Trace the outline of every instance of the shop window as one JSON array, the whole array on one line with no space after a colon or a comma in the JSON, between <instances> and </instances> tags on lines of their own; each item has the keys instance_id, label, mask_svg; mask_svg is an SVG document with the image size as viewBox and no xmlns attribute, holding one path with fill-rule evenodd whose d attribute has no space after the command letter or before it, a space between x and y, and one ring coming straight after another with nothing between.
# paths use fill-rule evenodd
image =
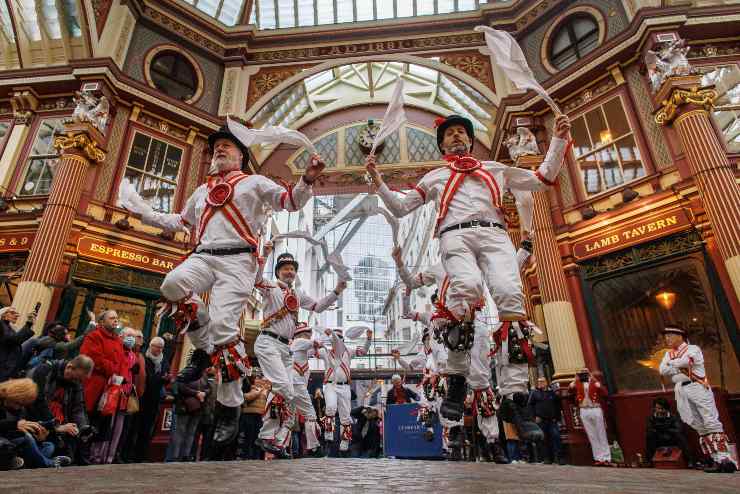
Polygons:
<instances>
[{"instance_id":1,"label":"shop window","mask_svg":"<svg viewBox=\"0 0 740 494\"><path fill-rule=\"evenodd\" d=\"M125 177L134 185L139 193L155 210L168 213L173 211L177 180L183 154L183 149L141 133L136 132L134 136L126 167Z\"/></svg>"},{"instance_id":2,"label":"shop window","mask_svg":"<svg viewBox=\"0 0 740 494\"><path fill-rule=\"evenodd\" d=\"M740 369L735 351L728 334L717 299L713 296L716 288L710 283L702 254L696 253L682 258L593 282L592 291L600 324L601 340L600 351L607 361L610 373L618 392L651 391L672 388L672 383L661 379L658 369L666 349L662 329L671 322L687 328L690 342L699 346L702 350L710 383L722 387L732 393L740 391Z\"/></svg>"},{"instance_id":3,"label":"shop window","mask_svg":"<svg viewBox=\"0 0 740 494\"><path fill-rule=\"evenodd\" d=\"M621 98L617 96L572 120L573 151L578 163L585 192L589 196L597 194L644 176L645 170L633 131L628 120Z\"/></svg>"},{"instance_id":4,"label":"shop window","mask_svg":"<svg viewBox=\"0 0 740 494\"><path fill-rule=\"evenodd\" d=\"M554 32L549 45L549 60L556 69L563 69L571 65L595 49L599 43L599 27L597 21L589 14L578 14L567 18L561 26Z\"/></svg>"},{"instance_id":5,"label":"shop window","mask_svg":"<svg viewBox=\"0 0 740 494\"><path fill-rule=\"evenodd\" d=\"M7 121L2 121L4 122L0 122L0 149L2 149L2 145L4 142L10 131L11 126L11 122Z\"/></svg>"},{"instance_id":6,"label":"shop window","mask_svg":"<svg viewBox=\"0 0 740 494\"><path fill-rule=\"evenodd\" d=\"M26 172L18 194L23 196L44 195L48 194L50 189L58 154L53 145L54 134L63 128L62 118L51 118L42 120L37 130L27 161Z\"/></svg>"},{"instance_id":7,"label":"shop window","mask_svg":"<svg viewBox=\"0 0 740 494\"><path fill-rule=\"evenodd\" d=\"M702 85L714 85L718 94L712 114L717 126L722 133L729 153L740 153L740 66L736 65L720 66L705 74L702 79Z\"/></svg>"},{"instance_id":8,"label":"shop window","mask_svg":"<svg viewBox=\"0 0 740 494\"><path fill-rule=\"evenodd\" d=\"M189 59L182 54L175 51L165 50L157 54L151 61L149 72L151 80L155 87L170 96L183 101L188 101L194 98L199 87L197 71Z\"/></svg>"}]
</instances>

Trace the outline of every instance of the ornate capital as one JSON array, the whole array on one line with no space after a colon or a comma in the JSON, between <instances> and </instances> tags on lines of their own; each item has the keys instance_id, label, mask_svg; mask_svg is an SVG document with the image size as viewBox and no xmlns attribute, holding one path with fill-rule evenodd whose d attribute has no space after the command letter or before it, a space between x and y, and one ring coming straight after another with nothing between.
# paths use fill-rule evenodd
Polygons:
<instances>
[{"instance_id":1,"label":"ornate capital","mask_svg":"<svg viewBox=\"0 0 740 494\"><path fill-rule=\"evenodd\" d=\"M92 163L101 163L105 160L106 152L100 148L97 142L84 132L67 131L64 134L56 135L53 142L54 147L59 150L60 154L80 154Z\"/></svg>"},{"instance_id":2,"label":"ornate capital","mask_svg":"<svg viewBox=\"0 0 740 494\"><path fill-rule=\"evenodd\" d=\"M688 89L678 88L673 89L668 98L662 100L660 107L655 116L655 121L660 125L667 125L676 118L679 108L688 104L695 105L703 107L706 111L710 111L713 107L718 94L716 90L712 88L701 89L698 87L693 87Z\"/></svg>"},{"instance_id":3,"label":"ornate capital","mask_svg":"<svg viewBox=\"0 0 740 494\"><path fill-rule=\"evenodd\" d=\"M26 125L30 122L39 106L39 100L33 90L26 88L20 88L12 93L10 100L11 105L13 109L15 123L23 125Z\"/></svg>"}]
</instances>

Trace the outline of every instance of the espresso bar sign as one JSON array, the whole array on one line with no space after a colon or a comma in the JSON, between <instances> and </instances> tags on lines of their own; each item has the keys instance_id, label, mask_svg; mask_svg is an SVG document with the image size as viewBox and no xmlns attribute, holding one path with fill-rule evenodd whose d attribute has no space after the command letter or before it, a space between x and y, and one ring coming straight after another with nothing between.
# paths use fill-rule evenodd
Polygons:
<instances>
[{"instance_id":1,"label":"espresso bar sign","mask_svg":"<svg viewBox=\"0 0 740 494\"><path fill-rule=\"evenodd\" d=\"M640 219L629 224L604 231L597 235L577 241L573 245L574 257L579 260L605 254L689 228L692 224L685 210L679 209L658 214L650 214L648 218Z\"/></svg>"},{"instance_id":2,"label":"espresso bar sign","mask_svg":"<svg viewBox=\"0 0 740 494\"><path fill-rule=\"evenodd\" d=\"M138 269L166 274L174 268L178 263L175 257L164 256L148 251L118 244L111 243L95 238L84 236L78 240L77 251L80 256L91 258L115 264L122 265Z\"/></svg>"}]
</instances>

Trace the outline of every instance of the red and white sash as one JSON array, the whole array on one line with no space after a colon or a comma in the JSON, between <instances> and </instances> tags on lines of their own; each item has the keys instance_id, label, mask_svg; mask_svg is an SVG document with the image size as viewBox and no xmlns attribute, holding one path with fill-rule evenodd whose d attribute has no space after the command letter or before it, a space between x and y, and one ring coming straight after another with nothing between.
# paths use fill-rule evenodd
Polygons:
<instances>
[{"instance_id":1,"label":"red and white sash","mask_svg":"<svg viewBox=\"0 0 740 494\"><path fill-rule=\"evenodd\" d=\"M482 181L490 191L492 203L495 208L501 208L501 196L500 189L492 173L482 167L481 162L470 156L462 156L448 155L444 157L448 162L447 166L451 172L442 194L440 207L436 225L437 230L448 213L450 204L462 183L468 176L472 176Z\"/></svg>"},{"instance_id":2,"label":"red and white sash","mask_svg":"<svg viewBox=\"0 0 740 494\"><path fill-rule=\"evenodd\" d=\"M234 203L233 197L236 185L243 180L250 176L241 172L225 181L216 181L216 177L210 177L207 185L209 197L217 190L230 191L222 196L223 200L210 201L206 200L206 207L201 217L197 233L197 243L201 239L206 227L212 218L217 212L221 212L234 228L242 239L249 245L255 247L255 253L258 246L258 239L252 232L246 220Z\"/></svg>"}]
</instances>

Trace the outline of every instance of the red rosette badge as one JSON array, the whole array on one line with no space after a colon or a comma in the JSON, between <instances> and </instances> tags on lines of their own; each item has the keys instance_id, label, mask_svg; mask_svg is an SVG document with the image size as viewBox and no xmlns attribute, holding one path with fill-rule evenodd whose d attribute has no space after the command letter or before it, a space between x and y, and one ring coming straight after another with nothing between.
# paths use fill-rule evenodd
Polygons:
<instances>
[{"instance_id":1,"label":"red rosette badge","mask_svg":"<svg viewBox=\"0 0 740 494\"><path fill-rule=\"evenodd\" d=\"M462 156L457 159L449 165L455 170L464 172L472 171L481 167L482 165L478 160L471 156Z\"/></svg>"},{"instance_id":2,"label":"red rosette badge","mask_svg":"<svg viewBox=\"0 0 740 494\"><path fill-rule=\"evenodd\" d=\"M231 184L223 182L212 187L208 193L206 201L211 207L220 207L227 203L233 194L233 188Z\"/></svg>"},{"instance_id":3,"label":"red rosette badge","mask_svg":"<svg viewBox=\"0 0 740 494\"><path fill-rule=\"evenodd\" d=\"M299 301L297 297L294 293L288 293L284 298L284 306L291 312L297 312L299 308Z\"/></svg>"}]
</instances>

